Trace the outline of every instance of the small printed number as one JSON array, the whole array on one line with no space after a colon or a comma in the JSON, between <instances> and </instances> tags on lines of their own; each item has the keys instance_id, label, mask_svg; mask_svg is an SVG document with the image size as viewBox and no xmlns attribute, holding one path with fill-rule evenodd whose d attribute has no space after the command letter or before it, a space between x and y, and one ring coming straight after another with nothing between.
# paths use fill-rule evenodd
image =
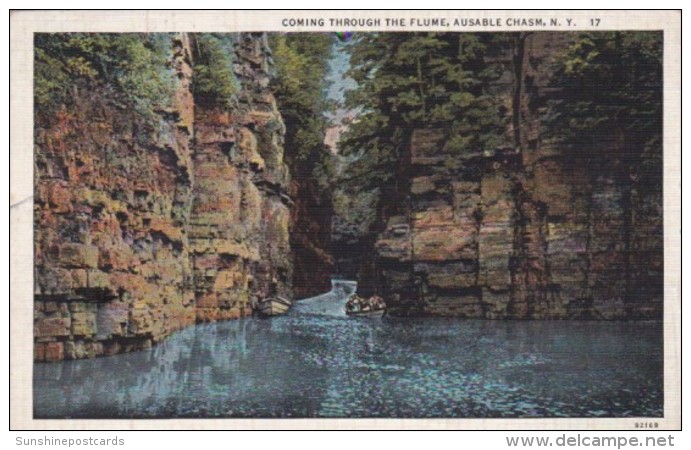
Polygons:
<instances>
[{"instance_id":1,"label":"small printed number","mask_svg":"<svg viewBox=\"0 0 691 450\"><path fill-rule=\"evenodd\" d=\"M599 26L600 22L601 19L597 18L593 18L595 19L590 19L590 22L591 26L595 26L595 27Z\"/></svg>"},{"instance_id":2,"label":"small printed number","mask_svg":"<svg viewBox=\"0 0 691 450\"><path fill-rule=\"evenodd\" d=\"M653 428L657 428L659 427L659 423L655 422L636 422L635 424L635 428L649 428L647 429Z\"/></svg>"}]
</instances>

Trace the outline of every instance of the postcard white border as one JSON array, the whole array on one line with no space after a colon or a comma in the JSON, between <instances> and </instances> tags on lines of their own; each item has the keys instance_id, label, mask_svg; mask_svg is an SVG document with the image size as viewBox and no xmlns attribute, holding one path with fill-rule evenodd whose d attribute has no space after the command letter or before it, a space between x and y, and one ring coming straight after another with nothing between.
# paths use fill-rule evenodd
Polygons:
<instances>
[{"instance_id":1,"label":"postcard white border","mask_svg":"<svg viewBox=\"0 0 691 450\"><path fill-rule=\"evenodd\" d=\"M407 26L349 27L349 31L495 31L664 30L664 204L665 282L664 337L665 347L664 418L651 418L644 421L660 423L658 430L677 430L681 428L681 270L681 11L555 11L551 10L423 11L361 11L14 11L10 17L10 200L11 334L10 357L10 429L15 430L117 430L224 429L389 429L602 430L634 430L642 418L496 419L201 419L137 420L35 420L32 416L33 316L33 114L32 110L33 32L163 32L184 31L231 32L254 31L293 32L328 32L343 31L342 27L330 25L328 18L398 18L501 18L506 24L506 19L540 17L546 19L557 18L560 24L537 27L477 27L462 29L457 27L415 28ZM288 27L281 25L284 18L325 18L324 26ZM599 26L591 27L591 18L600 18ZM565 25L567 18L573 19L574 26Z\"/></svg>"}]
</instances>

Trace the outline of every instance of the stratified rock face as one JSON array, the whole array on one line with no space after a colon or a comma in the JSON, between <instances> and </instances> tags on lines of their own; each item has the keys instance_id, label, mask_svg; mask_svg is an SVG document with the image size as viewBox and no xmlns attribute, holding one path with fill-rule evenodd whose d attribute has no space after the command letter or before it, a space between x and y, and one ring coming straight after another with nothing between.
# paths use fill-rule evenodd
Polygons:
<instances>
[{"instance_id":1,"label":"stratified rock face","mask_svg":"<svg viewBox=\"0 0 691 450\"><path fill-rule=\"evenodd\" d=\"M236 76L242 87L236 107L231 110L196 108L196 143L194 159L195 186L190 231L190 250L193 262L198 321L210 321L247 315L251 310L251 303L259 297L274 294L291 297L292 267L288 232L290 221L289 172L283 161L283 136L285 128L273 97L266 89L270 74L269 60L264 56L267 52L262 36L243 35L236 45Z\"/></svg>"},{"instance_id":2,"label":"stratified rock face","mask_svg":"<svg viewBox=\"0 0 691 450\"><path fill-rule=\"evenodd\" d=\"M432 314L491 319L508 318L661 318L663 294L662 192L622 183L615 172L594 176L588 168L563 159L560 150L540 141L541 119L539 107L550 94L546 86L550 56L565 44L565 37L537 33L527 36L519 79L506 73L505 85L496 87L520 115L519 129L507 129L507 141L514 140L514 145L506 149L484 149L472 155L454 155L444 152L445 130L415 129L410 140L410 185L403 214L392 216L375 244L383 292L394 314Z\"/></svg>"},{"instance_id":3,"label":"stratified rock face","mask_svg":"<svg viewBox=\"0 0 691 450\"><path fill-rule=\"evenodd\" d=\"M153 110L153 121L111 102L107 91L74 88L74 105L63 109L54 117L37 116L35 143L35 360L42 361L83 358L147 348L179 329L197 322L239 317L250 313L252 300L276 293L290 296L292 269L288 231L290 218L289 175L283 161L283 121L267 88L270 62L263 35L239 34L235 46L235 69L239 86L235 107L208 109L196 105L190 84L193 75L188 34L171 37L169 73L177 82L169 107Z\"/></svg>"}]
</instances>

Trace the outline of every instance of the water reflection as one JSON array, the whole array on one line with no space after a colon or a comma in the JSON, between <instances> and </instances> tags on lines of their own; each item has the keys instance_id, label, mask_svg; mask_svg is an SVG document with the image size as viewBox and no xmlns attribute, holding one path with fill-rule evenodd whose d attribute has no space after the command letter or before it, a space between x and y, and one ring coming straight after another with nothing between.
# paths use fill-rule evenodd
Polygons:
<instances>
[{"instance_id":1,"label":"water reflection","mask_svg":"<svg viewBox=\"0 0 691 450\"><path fill-rule=\"evenodd\" d=\"M535 417L662 416L662 325L651 323L600 322L478 321L435 318L374 320L345 318L341 310L347 294L333 291L315 300L298 303L288 315L267 320L249 319L190 327L148 351L90 360L34 365L34 417L374 417Z\"/></svg>"}]
</instances>

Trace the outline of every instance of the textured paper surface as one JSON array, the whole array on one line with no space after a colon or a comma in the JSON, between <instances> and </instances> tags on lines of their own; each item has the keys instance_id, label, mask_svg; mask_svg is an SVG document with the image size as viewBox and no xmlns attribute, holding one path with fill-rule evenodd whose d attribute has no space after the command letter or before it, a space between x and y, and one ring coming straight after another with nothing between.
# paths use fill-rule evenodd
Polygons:
<instances>
[{"instance_id":1,"label":"textured paper surface","mask_svg":"<svg viewBox=\"0 0 691 450\"><path fill-rule=\"evenodd\" d=\"M452 32L551 30L568 31L589 30L664 30L664 152L665 280L664 333L665 353L664 418L652 420L659 423L659 429L677 429L681 428L680 377L681 338L680 289L680 190L681 176L680 161L681 115L680 106L681 12L655 11L399 11L395 12L373 11L235 12L201 11L26 11L13 13L10 18L11 98L11 282L11 429L332 429L608 429L631 430L640 419L600 419L588 418L566 419L228 419L144 420L33 420L32 415L32 363L33 319L32 245L33 177L32 150L33 129L32 96L33 32L149 32L202 31L214 32L267 31L287 32L342 31L344 27L330 24L330 18L380 18L383 24L385 18L438 18L487 17L507 19L541 17L548 23L553 17L561 23L557 26L523 27L444 27L437 30ZM324 18L324 26L285 27L282 20L292 18ZM377 27L349 27L349 31L426 31L431 29L381 25ZM590 25L590 18L600 18L597 28ZM573 25L565 25L570 18Z\"/></svg>"}]
</instances>

